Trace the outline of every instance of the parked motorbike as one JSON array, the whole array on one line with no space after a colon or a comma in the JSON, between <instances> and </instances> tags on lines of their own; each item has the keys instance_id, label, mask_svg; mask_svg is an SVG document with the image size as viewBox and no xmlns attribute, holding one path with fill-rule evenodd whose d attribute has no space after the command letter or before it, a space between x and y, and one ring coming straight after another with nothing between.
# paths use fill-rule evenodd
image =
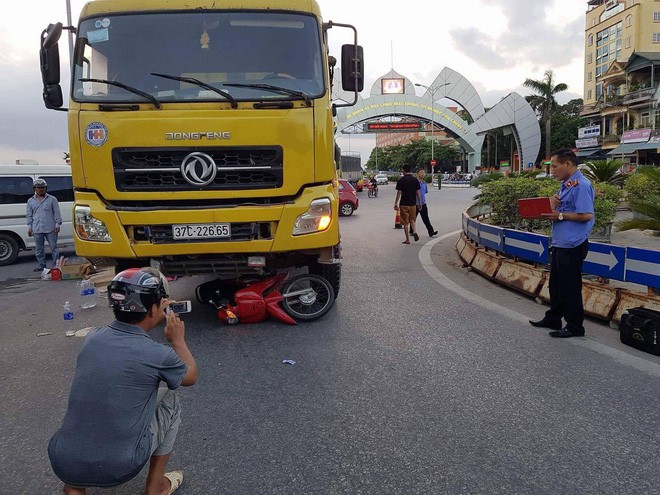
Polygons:
<instances>
[{"instance_id":1,"label":"parked motorbike","mask_svg":"<svg viewBox=\"0 0 660 495\"><path fill-rule=\"evenodd\" d=\"M211 305L217 309L220 321L227 324L248 323L256 323L266 320L269 316L285 323L294 325L301 321L311 321L321 318L330 310L334 302L334 290L326 279L318 275L304 274L288 279L288 273L280 273L265 279L250 282L240 281L215 280L199 285L196 289L196 296L199 303Z\"/></svg>"}]
</instances>

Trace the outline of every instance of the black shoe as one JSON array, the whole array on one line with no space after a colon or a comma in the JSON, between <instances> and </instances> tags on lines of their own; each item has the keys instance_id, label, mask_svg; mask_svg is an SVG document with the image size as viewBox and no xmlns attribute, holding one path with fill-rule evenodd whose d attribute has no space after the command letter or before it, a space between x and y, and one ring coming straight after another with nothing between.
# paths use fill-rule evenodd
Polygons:
<instances>
[{"instance_id":1,"label":"black shoe","mask_svg":"<svg viewBox=\"0 0 660 495\"><path fill-rule=\"evenodd\" d=\"M434 231L429 233L429 237L432 237L438 234L438 231Z\"/></svg>"},{"instance_id":2,"label":"black shoe","mask_svg":"<svg viewBox=\"0 0 660 495\"><path fill-rule=\"evenodd\" d=\"M413 233L413 237L416 242L419 240L419 235L417 233Z\"/></svg>"},{"instance_id":3,"label":"black shoe","mask_svg":"<svg viewBox=\"0 0 660 495\"><path fill-rule=\"evenodd\" d=\"M44 267L38 267L33 270L35 272L39 272L44 271L42 270L46 268Z\"/></svg>"},{"instance_id":4,"label":"black shoe","mask_svg":"<svg viewBox=\"0 0 660 495\"><path fill-rule=\"evenodd\" d=\"M562 328L562 329L549 332L550 337L559 338L580 337L585 335L585 331L583 327L581 330L571 330L567 327Z\"/></svg>"},{"instance_id":5,"label":"black shoe","mask_svg":"<svg viewBox=\"0 0 660 495\"><path fill-rule=\"evenodd\" d=\"M545 318L537 321L529 320L530 324L535 327L545 328L549 328L553 330L561 330L562 328L561 320L557 321L552 321Z\"/></svg>"}]
</instances>

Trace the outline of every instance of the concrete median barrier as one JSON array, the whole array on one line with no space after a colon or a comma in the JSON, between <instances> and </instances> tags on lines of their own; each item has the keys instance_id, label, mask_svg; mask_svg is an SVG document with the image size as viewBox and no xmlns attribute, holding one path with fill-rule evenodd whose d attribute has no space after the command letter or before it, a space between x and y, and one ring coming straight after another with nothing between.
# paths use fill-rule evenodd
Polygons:
<instances>
[{"instance_id":1,"label":"concrete median barrier","mask_svg":"<svg viewBox=\"0 0 660 495\"><path fill-rule=\"evenodd\" d=\"M502 284L531 296L536 296L544 282L544 271L529 265L507 259L503 259L496 274L495 279Z\"/></svg>"}]
</instances>

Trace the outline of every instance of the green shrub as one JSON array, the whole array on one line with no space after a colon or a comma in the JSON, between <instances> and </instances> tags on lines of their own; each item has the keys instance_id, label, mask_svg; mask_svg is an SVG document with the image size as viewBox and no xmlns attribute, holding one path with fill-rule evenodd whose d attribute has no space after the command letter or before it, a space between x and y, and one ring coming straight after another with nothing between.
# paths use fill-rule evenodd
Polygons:
<instances>
[{"instance_id":1,"label":"green shrub","mask_svg":"<svg viewBox=\"0 0 660 495\"><path fill-rule=\"evenodd\" d=\"M607 200L612 202L616 205L619 203L623 196L623 191L618 187L609 183L599 182L594 184L596 198L600 197Z\"/></svg>"},{"instance_id":2,"label":"green shrub","mask_svg":"<svg viewBox=\"0 0 660 495\"><path fill-rule=\"evenodd\" d=\"M483 184L504 178L504 174L498 172L493 173L488 173L482 174L475 178L471 180L471 186L477 187Z\"/></svg>"},{"instance_id":3,"label":"green shrub","mask_svg":"<svg viewBox=\"0 0 660 495\"><path fill-rule=\"evenodd\" d=\"M557 180L551 179L531 180L525 177L518 178L508 178L482 184L481 194L476 197L478 205L490 205L492 209L491 223L507 228L522 228L546 234L550 233L551 221L541 219L521 219L519 215L517 200L522 198L535 197L551 197L559 192L560 184ZM614 185L603 183L597 183L594 188L595 192L594 206L595 220L594 230L598 230L613 222L615 217L617 205L623 193Z\"/></svg>"},{"instance_id":4,"label":"green shrub","mask_svg":"<svg viewBox=\"0 0 660 495\"><path fill-rule=\"evenodd\" d=\"M481 186L481 192L477 197L477 205L489 205L492 210L491 222L495 224L507 228L519 228L521 220L519 213L517 200L522 198L539 197L540 183L531 179L524 178L505 178L484 183Z\"/></svg>"},{"instance_id":5,"label":"green shrub","mask_svg":"<svg viewBox=\"0 0 660 495\"><path fill-rule=\"evenodd\" d=\"M638 200L643 200L651 196L660 195L660 185L655 182L648 176L642 173L637 172L630 175L625 182L624 189L627 199Z\"/></svg>"}]
</instances>

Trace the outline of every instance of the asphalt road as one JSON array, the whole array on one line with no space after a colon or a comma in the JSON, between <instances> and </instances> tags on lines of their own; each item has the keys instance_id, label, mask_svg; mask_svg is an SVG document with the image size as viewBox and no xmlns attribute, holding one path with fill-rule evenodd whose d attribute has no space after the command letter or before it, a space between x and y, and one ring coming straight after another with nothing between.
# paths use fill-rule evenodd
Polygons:
<instances>
[{"instance_id":1,"label":"asphalt road","mask_svg":"<svg viewBox=\"0 0 660 495\"><path fill-rule=\"evenodd\" d=\"M536 494L659 494L660 360L616 345L613 330L590 320L585 339L556 340L524 323L525 316L539 316L544 309L531 300L494 286L461 268L451 246L457 237L431 240L422 232L420 242L403 246L403 231L394 229L394 187L390 184L373 200L360 193L361 206L352 217L340 218L344 259L342 287L334 309L320 321L292 327L271 321L256 325L221 327L212 309L196 305L186 320L188 342L201 370L198 384L182 390L183 422L170 465L187 473L180 494ZM3 345L0 349L0 494L61 494L46 455L47 443L63 416L81 338L64 336L66 331L106 323L112 315L104 303L90 310L77 310L73 322L63 322L61 308L64 300L77 301L75 281L46 282L36 279L29 255L16 265L0 268L0 333ZM445 189L429 193L430 215L440 237L460 229L460 212L471 202L475 189ZM116 490L88 490L89 494L141 494L145 472ZM174 297L190 299L200 279L188 278L171 283ZM296 365L282 364L283 359L296 360Z\"/></svg>"}]
</instances>

